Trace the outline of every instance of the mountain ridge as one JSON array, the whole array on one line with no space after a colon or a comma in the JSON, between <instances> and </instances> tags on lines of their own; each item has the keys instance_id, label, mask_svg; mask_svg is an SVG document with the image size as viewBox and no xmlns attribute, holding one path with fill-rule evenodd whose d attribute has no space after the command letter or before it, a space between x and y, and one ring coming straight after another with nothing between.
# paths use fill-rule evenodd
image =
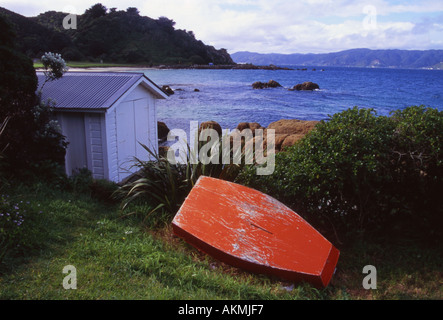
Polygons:
<instances>
[{"instance_id":1,"label":"mountain ridge","mask_svg":"<svg viewBox=\"0 0 443 320\"><path fill-rule=\"evenodd\" d=\"M308 53L280 54L276 53L264 54L246 51L242 51L231 54L232 59L237 63L249 63L259 65L267 65L272 64L276 65L299 66L329 66L352 67L408 68L417 69L442 69L443 65L443 50L434 49L430 50L413 50L391 49L382 49L374 50L363 48L357 48L342 51L327 53Z\"/></svg>"}]
</instances>

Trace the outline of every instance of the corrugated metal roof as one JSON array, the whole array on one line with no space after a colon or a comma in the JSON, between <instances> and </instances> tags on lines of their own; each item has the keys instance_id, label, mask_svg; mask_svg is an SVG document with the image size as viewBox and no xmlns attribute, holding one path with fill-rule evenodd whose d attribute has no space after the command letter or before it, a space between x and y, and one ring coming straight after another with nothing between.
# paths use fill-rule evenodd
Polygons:
<instances>
[{"instance_id":1,"label":"corrugated metal roof","mask_svg":"<svg viewBox=\"0 0 443 320\"><path fill-rule=\"evenodd\" d=\"M144 79L148 86L157 93L157 96L166 96L159 88L142 73L122 72L66 72L61 79L46 82L42 91L42 100L50 99L55 101L55 108L60 109L106 109L110 107L121 97L135 84L141 79ZM39 83L38 89L40 89L45 80L45 76L43 72L37 72Z\"/></svg>"}]
</instances>

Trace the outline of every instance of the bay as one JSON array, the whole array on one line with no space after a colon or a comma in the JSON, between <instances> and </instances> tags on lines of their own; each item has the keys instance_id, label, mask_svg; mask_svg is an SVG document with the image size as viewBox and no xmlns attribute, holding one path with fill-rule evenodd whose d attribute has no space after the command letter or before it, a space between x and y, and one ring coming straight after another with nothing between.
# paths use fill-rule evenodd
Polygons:
<instances>
[{"instance_id":1,"label":"bay","mask_svg":"<svg viewBox=\"0 0 443 320\"><path fill-rule=\"evenodd\" d=\"M168 127L187 130L191 121L216 121L225 129L234 129L241 122L257 122L266 127L272 122L282 119L325 120L331 115L355 106L375 109L379 115L388 115L392 111L414 105L422 105L443 110L443 70L394 69L327 67L298 67L308 69L305 71L297 70L297 66L292 70L204 70L178 69L156 69L142 70L150 79L160 86L168 85L176 91L166 100L159 101L157 110L159 121L164 121ZM289 91L294 85L310 80L320 85L320 90L312 91ZM252 83L258 81L266 82L272 79L280 83L284 87L259 90L252 89Z\"/></svg>"}]
</instances>

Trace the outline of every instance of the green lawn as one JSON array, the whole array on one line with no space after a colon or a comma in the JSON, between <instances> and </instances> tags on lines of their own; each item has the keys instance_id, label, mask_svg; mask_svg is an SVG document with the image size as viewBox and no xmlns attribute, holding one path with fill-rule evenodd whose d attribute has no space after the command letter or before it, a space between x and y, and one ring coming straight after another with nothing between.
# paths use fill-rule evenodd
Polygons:
<instances>
[{"instance_id":1,"label":"green lawn","mask_svg":"<svg viewBox=\"0 0 443 320\"><path fill-rule=\"evenodd\" d=\"M307 284L292 286L288 283L263 276L251 274L218 262L192 248L180 239L172 236L171 228L165 219L152 219L144 222L150 227L143 226L139 215L122 218L118 205L105 204L84 194L65 191L43 185L20 187L7 191L16 199L28 202L41 212L32 229L35 234L29 247L18 249L16 254L8 255L0 265L0 299L125 299L200 299L204 300L227 299L405 299L443 299L443 279L441 249L429 247L423 250L412 243L392 245L358 244L351 248L342 249L337 271L331 283L326 289L318 290ZM365 290L362 286L363 275L362 270L367 263L377 267L377 290ZM77 273L77 289L66 290L63 286L64 275L63 268L68 265L75 266ZM148 207L139 206L134 208L138 214L149 211Z\"/></svg>"}]
</instances>

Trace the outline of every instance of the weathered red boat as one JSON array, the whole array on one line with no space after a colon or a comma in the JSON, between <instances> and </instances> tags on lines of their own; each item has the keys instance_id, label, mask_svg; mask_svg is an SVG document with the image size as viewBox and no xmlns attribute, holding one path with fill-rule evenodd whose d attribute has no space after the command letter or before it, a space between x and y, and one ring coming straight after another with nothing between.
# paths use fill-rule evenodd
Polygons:
<instances>
[{"instance_id":1,"label":"weathered red boat","mask_svg":"<svg viewBox=\"0 0 443 320\"><path fill-rule=\"evenodd\" d=\"M190 244L211 256L223 262L253 272L271 275L294 282L305 281L319 287L327 287L334 273L339 256L339 251L316 230L296 213L272 197L253 189L237 184L222 180L201 176L173 220L172 224L174 233Z\"/></svg>"}]
</instances>

